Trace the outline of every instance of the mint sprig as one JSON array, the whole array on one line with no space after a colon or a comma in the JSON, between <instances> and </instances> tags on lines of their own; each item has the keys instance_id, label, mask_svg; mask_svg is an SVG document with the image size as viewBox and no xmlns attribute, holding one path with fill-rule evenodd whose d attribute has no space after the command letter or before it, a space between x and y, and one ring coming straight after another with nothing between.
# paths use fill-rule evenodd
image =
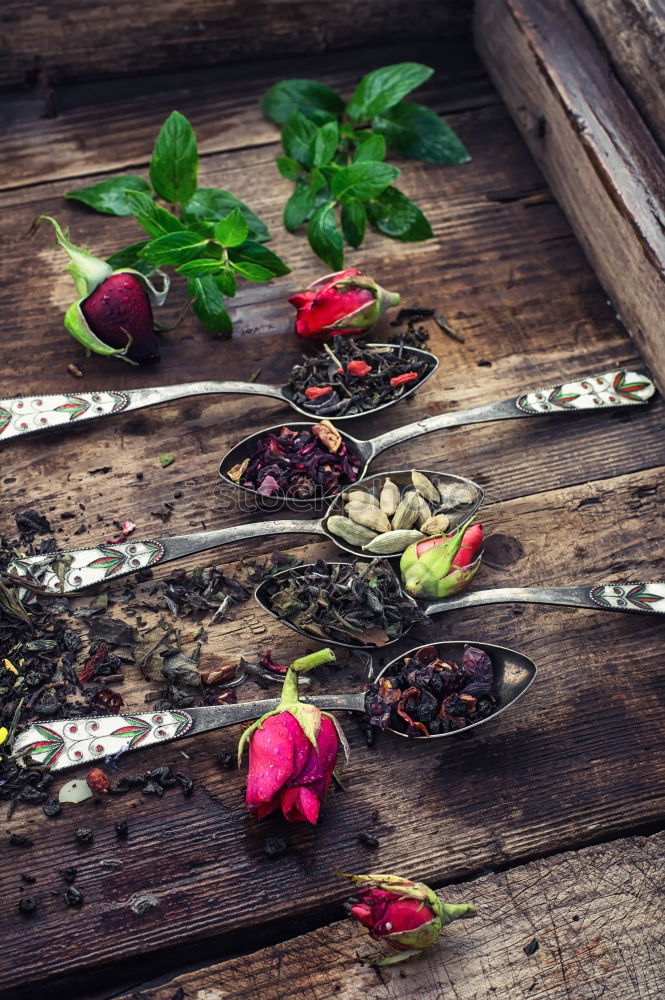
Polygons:
<instances>
[{"instance_id":1,"label":"mint sprig","mask_svg":"<svg viewBox=\"0 0 665 1000\"><path fill-rule=\"evenodd\" d=\"M283 223L290 232L307 223L307 235L313 251L334 271L344 267L344 241L355 248L362 244L367 224L384 235L407 242L425 240L434 234L423 212L393 183L402 171L384 162L387 149L400 155L440 164L462 164L471 158L453 129L433 110L403 98L433 75L430 66L408 62L383 67L364 76L348 101L331 88L312 80L295 79L278 82L265 94L261 104L266 115L282 127L281 136L284 153L275 160L280 174L296 184L284 210Z\"/></svg>"},{"instance_id":2,"label":"mint sprig","mask_svg":"<svg viewBox=\"0 0 665 1000\"><path fill-rule=\"evenodd\" d=\"M65 197L79 201L100 212L120 216L132 216L149 238L124 247L107 259L114 269L133 268L147 275L169 266L185 279L193 310L202 325L217 335L228 336L232 331L232 324L224 299L235 296L238 278L254 282L265 282L288 273L290 269L279 257L263 245L271 236L263 221L242 201L226 190L197 187L199 158L195 133L189 121L176 110L166 120L157 137L150 162L149 181L135 174L114 177L93 186L68 192Z\"/></svg>"}]
</instances>

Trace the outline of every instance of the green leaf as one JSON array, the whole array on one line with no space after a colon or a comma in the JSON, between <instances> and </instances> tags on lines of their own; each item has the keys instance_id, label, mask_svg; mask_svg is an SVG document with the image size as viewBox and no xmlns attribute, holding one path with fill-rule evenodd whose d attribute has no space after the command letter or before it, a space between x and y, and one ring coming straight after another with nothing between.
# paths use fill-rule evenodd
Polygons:
<instances>
[{"instance_id":1,"label":"green leaf","mask_svg":"<svg viewBox=\"0 0 665 1000\"><path fill-rule=\"evenodd\" d=\"M149 241L141 241L124 248L109 257L106 262L115 270L119 270L127 268L131 268L139 270L143 273L149 274L153 272L153 268L140 258L140 251L147 245Z\"/></svg>"},{"instance_id":2,"label":"green leaf","mask_svg":"<svg viewBox=\"0 0 665 1000\"><path fill-rule=\"evenodd\" d=\"M366 203L366 211L371 225L384 235L407 242L418 242L429 238L433 235L429 222L421 211L405 194L395 187L389 187L375 199Z\"/></svg>"},{"instance_id":3,"label":"green leaf","mask_svg":"<svg viewBox=\"0 0 665 1000\"><path fill-rule=\"evenodd\" d=\"M193 310L203 326L217 334L226 335L232 333L232 322L224 304L224 300L216 279L210 275L202 277L194 277L188 279L188 293L194 299Z\"/></svg>"},{"instance_id":4,"label":"green leaf","mask_svg":"<svg viewBox=\"0 0 665 1000\"><path fill-rule=\"evenodd\" d=\"M198 154L195 134L188 120L177 111L173 111L160 130L153 151L150 167L150 181L157 194L170 204L178 204L188 201L196 191L198 167Z\"/></svg>"},{"instance_id":5,"label":"green leaf","mask_svg":"<svg viewBox=\"0 0 665 1000\"><path fill-rule=\"evenodd\" d=\"M290 157L284 156L278 156L276 159L276 164L280 174L285 178L289 180L296 180L302 175L302 169L298 163Z\"/></svg>"},{"instance_id":6,"label":"green leaf","mask_svg":"<svg viewBox=\"0 0 665 1000\"><path fill-rule=\"evenodd\" d=\"M246 261L234 261L232 264L233 268L243 277L253 282L263 282L271 280L273 277L272 271L257 264Z\"/></svg>"},{"instance_id":7,"label":"green leaf","mask_svg":"<svg viewBox=\"0 0 665 1000\"><path fill-rule=\"evenodd\" d=\"M365 133L366 137L362 139L355 152L353 158L354 163L369 161L381 161L385 158L386 150L386 142L383 136L369 132Z\"/></svg>"},{"instance_id":8,"label":"green leaf","mask_svg":"<svg viewBox=\"0 0 665 1000\"><path fill-rule=\"evenodd\" d=\"M229 251L229 257L232 262L247 261L258 265L270 271L273 276L281 276L290 273L290 269L279 256L261 244L252 241L248 241L242 245Z\"/></svg>"},{"instance_id":9,"label":"green leaf","mask_svg":"<svg viewBox=\"0 0 665 1000\"><path fill-rule=\"evenodd\" d=\"M325 262L334 272L343 269L344 260L343 237L336 224L334 213L334 203L329 202L316 209L309 223L307 234L310 245L319 258Z\"/></svg>"},{"instance_id":10,"label":"green leaf","mask_svg":"<svg viewBox=\"0 0 665 1000\"><path fill-rule=\"evenodd\" d=\"M370 73L362 78L346 108L346 113L352 121L358 121L374 117L396 104L411 91L420 85L431 76L434 70L422 64L410 62L405 62L384 67Z\"/></svg>"},{"instance_id":11,"label":"green leaf","mask_svg":"<svg viewBox=\"0 0 665 1000\"><path fill-rule=\"evenodd\" d=\"M247 239L249 228L247 223L244 217L238 208L234 208L226 217L218 222L215 227L215 238L223 247L234 247L240 245Z\"/></svg>"},{"instance_id":12,"label":"green leaf","mask_svg":"<svg viewBox=\"0 0 665 1000\"><path fill-rule=\"evenodd\" d=\"M219 272L224 265L221 260L205 259L196 259L186 262L177 268L178 273L186 277L199 277Z\"/></svg>"},{"instance_id":13,"label":"green leaf","mask_svg":"<svg viewBox=\"0 0 665 1000\"><path fill-rule=\"evenodd\" d=\"M341 202L357 199L364 201L377 197L401 173L398 168L380 162L368 161L353 164L338 171L332 179L332 193Z\"/></svg>"},{"instance_id":14,"label":"green leaf","mask_svg":"<svg viewBox=\"0 0 665 1000\"><path fill-rule=\"evenodd\" d=\"M406 156L430 162L446 164L457 164L469 162L471 158L465 147L454 131L443 118L430 109L420 104L403 101L373 119L373 126L385 139L392 150Z\"/></svg>"},{"instance_id":15,"label":"green leaf","mask_svg":"<svg viewBox=\"0 0 665 1000\"><path fill-rule=\"evenodd\" d=\"M194 222L215 222L229 214L234 208L238 208L247 222L249 228L261 242L269 240L271 235L262 220L243 202L228 191L214 188L199 188L193 196L183 205L182 218L185 223Z\"/></svg>"},{"instance_id":16,"label":"green leaf","mask_svg":"<svg viewBox=\"0 0 665 1000\"><path fill-rule=\"evenodd\" d=\"M339 127L337 121L332 121L318 128L314 138L310 146L310 154L313 166L321 166L326 165L332 161L336 151L339 138Z\"/></svg>"},{"instance_id":17,"label":"green leaf","mask_svg":"<svg viewBox=\"0 0 665 1000\"><path fill-rule=\"evenodd\" d=\"M303 181L299 181L285 205L283 213L283 222L286 229L290 232L294 230L310 217L315 207L314 193L309 185Z\"/></svg>"},{"instance_id":18,"label":"green leaf","mask_svg":"<svg viewBox=\"0 0 665 1000\"><path fill-rule=\"evenodd\" d=\"M178 218L156 203L150 195L143 192L128 191L127 196L127 201L136 220L150 236L157 237L170 232L182 231L184 227Z\"/></svg>"},{"instance_id":19,"label":"green leaf","mask_svg":"<svg viewBox=\"0 0 665 1000\"><path fill-rule=\"evenodd\" d=\"M160 453L159 458L162 468L167 468L175 462L176 458L172 454L164 453Z\"/></svg>"},{"instance_id":20,"label":"green leaf","mask_svg":"<svg viewBox=\"0 0 665 1000\"><path fill-rule=\"evenodd\" d=\"M308 168L312 166L312 161L310 151L310 146L317 132L317 126L311 121L298 111L293 111L283 125L281 137L284 150L289 157Z\"/></svg>"},{"instance_id":21,"label":"green leaf","mask_svg":"<svg viewBox=\"0 0 665 1000\"><path fill-rule=\"evenodd\" d=\"M357 248L362 243L365 232L367 217L366 211L362 203L357 200L352 200L342 205L341 214L341 223L343 232L347 241L352 247Z\"/></svg>"},{"instance_id":22,"label":"green leaf","mask_svg":"<svg viewBox=\"0 0 665 1000\"><path fill-rule=\"evenodd\" d=\"M144 178L136 175L124 175L106 180L94 185L65 193L66 198L84 203L99 212L117 216L127 216L133 214L127 202L126 194L128 190L150 192L150 186Z\"/></svg>"},{"instance_id":23,"label":"green leaf","mask_svg":"<svg viewBox=\"0 0 665 1000\"><path fill-rule=\"evenodd\" d=\"M293 79L279 82L268 90L261 101L261 108L267 116L280 125L284 123L294 110L307 115L312 111L324 111L336 116L341 115L344 109L344 99L330 88L315 81L304 79Z\"/></svg>"},{"instance_id":24,"label":"green leaf","mask_svg":"<svg viewBox=\"0 0 665 1000\"><path fill-rule=\"evenodd\" d=\"M235 297L237 285L235 276L233 272L225 269L214 276L214 280L218 288L223 295L227 297Z\"/></svg>"},{"instance_id":25,"label":"green leaf","mask_svg":"<svg viewBox=\"0 0 665 1000\"><path fill-rule=\"evenodd\" d=\"M209 245L209 241L199 234L187 231L166 234L149 242L141 252L140 256L155 266L179 266L185 262L199 258L203 255L201 251Z\"/></svg>"}]
</instances>

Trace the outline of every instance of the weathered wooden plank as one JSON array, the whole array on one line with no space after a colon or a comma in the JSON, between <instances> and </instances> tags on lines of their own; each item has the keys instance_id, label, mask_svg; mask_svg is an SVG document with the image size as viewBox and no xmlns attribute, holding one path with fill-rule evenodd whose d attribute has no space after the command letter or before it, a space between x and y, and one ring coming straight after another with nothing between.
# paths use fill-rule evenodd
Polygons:
<instances>
[{"instance_id":1,"label":"weathered wooden plank","mask_svg":"<svg viewBox=\"0 0 665 1000\"><path fill-rule=\"evenodd\" d=\"M663 387L665 383L665 343L661 321L665 304L665 157L627 95L611 71L606 58L569 0L548 0L539 4L526 0L479 1L475 7L475 34L477 47L524 138L569 219L597 275Z\"/></svg>"},{"instance_id":2,"label":"weathered wooden plank","mask_svg":"<svg viewBox=\"0 0 665 1000\"><path fill-rule=\"evenodd\" d=\"M396 0L358 4L345 0L331 9L301 0L273 0L268 4L247 4L239 0L189 0L168 0L159 6L144 7L122 0L110 9L81 0L73 0L65 7L54 0L36 5L9 0L3 6L0 24L4 54L0 82L2 88L36 85L48 90L62 81L89 80L227 64L273 56L296 55L370 45L378 41L399 43L426 37L464 34L468 29L471 5L448 2L433 6L425 0L408 3Z\"/></svg>"},{"instance_id":3,"label":"weathered wooden plank","mask_svg":"<svg viewBox=\"0 0 665 1000\"><path fill-rule=\"evenodd\" d=\"M657 0L575 0L576 5L592 28L600 45L607 49L614 69L634 102L649 125L661 147L665 148L665 104L662 99L665 88L665 68L663 62L663 53L665 46L665 19L662 4Z\"/></svg>"},{"instance_id":4,"label":"weathered wooden plank","mask_svg":"<svg viewBox=\"0 0 665 1000\"><path fill-rule=\"evenodd\" d=\"M361 995L369 1000L438 1000L442 995L466 998L536 996L541 1000L573 1000L603 996L604 1000L660 1000L664 958L658 886L663 876L665 841L662 834L646 838L633 838L554 856L440 891L445 902L475 902L479 913L474 919L455 923L445 930L439 944L417 960L396 969L376 970L362 961L375 956L379 947L347 919L260 951L140 987L117 1000L173 1000L180 989L184 1000L290 1000L295 996L325 1000L354 1000ZM538 949L528 956L524 951L535 939Z\"/></svg>"},{"instance_id":5,"label":"weathered wooden plank","mask_svg":"<svg viewBox=\"0 0 665 1000\"><path fill-rule=\"evenodd\" d=\"M296 71L299 77L318 79L349 97L361 76L375 68L404 60L404 46L398 45L364 48L361 60L355 51L300 57L295 68L293 58L276 58L253 64L251 75L232 65L145 77L63 86L53 96L59 115L45 119L43 102L37 92L0 95L0 122L4 134L0 158L0 189L7 189L48 179L71 178L107 170L128 171L145 170L157 129L174 107L189 117L195 127L202 155L276 142L279 130L261 111L259 101L268 88L279 80L291 78ZM436 67L436 75L418 91L418 98L444 114L500 101L468 40L458 39L454 42L418 43L409 53L409 58ZM88 179L69 185L75 187L95 181Z\"/></svg>"},{"instance_id":6,"label":"weathered wooden plank","mask_svg":"<svg viewBox=\"0 0 665 1000\"><path fill-rule=\"evenodd\" d=\"M183 762L177 749L143 752L125 765L142 771L163 762L180 765L198 781L193 799L182 801L176 791L155 802L135 794L107 799L99 806L65 807L61 818L49 821L38 811L20 807L2 829L32 836L35 847L12 854L12 869L1 874L6 909L0 921L5 945L0 963L3 988L13 1000L46 983L55 996L85 981L117 983L119 974L138 982L169 967L246 948L247 934L276 934L284 920L330 919L330 906L344 894L332 870L380 869L413 872L440 885L481 871L609 837L654 828L664 815L662 711L655 702L660 685L662 624L650 618L564 609L499 607L452 613L414 634L415 642L454 637L492 641L522 649L538 663L540 676L519 709L505 714L474 739L410 746L386 736L374 749L367 749L361 729L351 718L343 720L353 754L344 775L345 793L332 793L316 830L286 826L275 818L256 825L245 817L242 788L245 773L220 771L214 753L233 747L235 733L209 734L180 745L191 757ZM550 584L654 578L663 556L658 514L662 469L490 506L484 518L493 531L478 587L522 582ZM270 621L266 632L248 632L259 616L241 611L233 622L212 629L207 653L228 662L240 653L254 657L270 644L280 656L296 653L298 643ZM76 913L64 907L59 869L75 863L87 905ZM28 870L38 878L29 891L38 897L39 910L32 922L17 922L18 874ZM286 837L288 853L271 862L263 856L263 839L272 834ZM327 681L336 689L363 683L357 662ZM129 909L135 892L155 895L159 906L139 917ZM135 678L122 691L130 707L142 707L143 684ZM83 823L94 827L94 842L89 848L74 841L74 829ZM380 849L371 853L356 840L363 829L379 837ZM112 823L129 818L129 841L117 843ZM122 861L122 868L104 867L101 860ZM49 941L48 960L35 943ZM113 967L122 952L123 968Z\"/></svg>"}]
</instances>

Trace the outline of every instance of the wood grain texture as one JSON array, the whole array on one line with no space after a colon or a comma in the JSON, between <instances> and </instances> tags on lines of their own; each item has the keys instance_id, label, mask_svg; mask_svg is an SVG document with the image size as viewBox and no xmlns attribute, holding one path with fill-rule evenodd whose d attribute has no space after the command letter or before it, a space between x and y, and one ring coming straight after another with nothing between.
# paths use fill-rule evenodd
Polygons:
<instances>
[{"instance_id":1,"label":"wood grain texture","mask_svg":"<svg viewBox=\"0 0 665 1000\"><path fill-rule=\"evenodd\" d=\"M231 953L262 937L327 919L344 893L333 873L336 868L415 872L438 885L605 838L658 827L665 813L662 731L661 622L647 617L565 609L501 607L453 612L414 632L414 643L447 638L493 641L523 650L540 666L538 680L521 704L469 739L409 746L388 736L368 750L360 724L351 717L342 720L351 744L351 760L342 777L346 791L332 793L317 828L287 827L276 818L257 825L247 818L243 801L244 772L220 771L215 752L234 747L235 731L205 735L164 750L144 750L124 765L141 771L165 762L182 767L198 782L194 797L183 801L175 790L158 802L134 792L81 807L66 806L58 819L48 821L37 810L21 807L1 829L31 836L35 846L12 853L12 870L4 870L0 888L8 904L0 923L6 946L0 965L5 995L23 999L39 982L57 997L91 982L138 982L178 965ZM660 469L490 506L484 518L490 532L486 565L475 586L521 582L557 584L654 577L663 559L658 520ZM269 644L282 657L299 649L283 628L263 624L252 608L213 630L204 656L231 662L241 652L254 657ZM39 909L33 920L17 922L12 909L20 891L19 872L34 873ZM65 909L60 869L74 863L87 905L75 912ZM354 661L326 681L334 689L362 687L362 667ZM123 695L129 707L141 708L146 685L129 669ZM272 862L262 854L265 836L285 836L288 853ZM159 905L139 917L130 910L137 894L153 895ZM356 839L363 829L380 838L380 849L370 853ZM130 821L129 841L117 842L112 824L123 817ZM81 824L93 827L93 845L79 845L73 831ZM49 940L47 962L37 943Z\"/></svg>"},{"instance_id":2,"label":"wood grain texture","mask_svg":"<svg viewBox=\"0 0 665 1000\"><path fill-rule=\"evenodd\" d=\"M413 1000L439 1000L443 995L466 1000L535 996L542 1000L578 1000L582 998L658 1000L665 959L660 918L661 902L657 885L663 880L663 834L645 838L633 838L559 855L444 889L439 895L447 903L475 902L479 911L475 918L456 922L445 929L439 943L421 957L399 968L378 970L362 962L376 956L379 947L350 920L341 921L258 952L190 972L161 983L149 984L116 1000L172 1000L181 989L183 1000L290 1000L296 996L324 1000ZM539 948L530 956L524 949L535 940Z\"/></svg>"},{"instance_id":3,"label":"wood grain texture","mask_svg":"<svg viewBox=\"0 0 665 1000\"><path fill-rule=\"evenodd\" d=\"M608 50L613 68L651 129L661 148L665 150L665 67L663 56L665 45L665 11L661 0L574 0L575 4L591 27L599 44Z\"/></svg>"},{"instance_id":4,"label":"wood grain texture","mask_svg":"<svg viewBox=\"0 0 665 1000\"><path fill-rule=\"evenodd\" d=\"M477 48L524 138L566 214L600 280L659 381L662 390L665 386L665 341L662 325L665 295L665 157L627 95L611 71L608 61L569 0L498 0L479 0L475 7L475 35Z\"/></svg>"},{"instance_id":5,"label":"wood grain texture","mask_svg":"<svg viewBox=\"0 0 665 1000\"><path fill-rule=\"evenodd\" d=\"M47 88L66 82L151 73L226 64L284 54L296 55L370 45L379 42L408 42L434 35L460 35L468 29L471 4L448 2L433 5L424 0L406 4L398 0L366 0L362 5L345 0L329 7L306 0L272 0L268 3L246 3L241 0L167 0L159 5L139 5L122 0L109 8L82 0L71 0L66 4L53 0L38 4L26 4L18 0L6 0L0 20L0 47L4 54L0 76L0 88L20 88L36 80Z\"/></svg>"}]
</instances>

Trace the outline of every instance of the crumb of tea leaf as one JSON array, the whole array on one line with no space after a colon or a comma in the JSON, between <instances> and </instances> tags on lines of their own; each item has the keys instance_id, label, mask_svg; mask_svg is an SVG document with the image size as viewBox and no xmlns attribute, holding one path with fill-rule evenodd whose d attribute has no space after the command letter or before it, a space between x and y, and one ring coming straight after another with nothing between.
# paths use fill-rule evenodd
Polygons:
<instances>
[{"instance_id":1,"label":"crumb of tea leaf","mask_svg":"<svg viewBox=\"0 0 665 1000\"><path fill-rule=\"evenodd\" d=\"M175 462L175 456L167 453L160 453L159 458L162 468L167 468Z\"/></svg>"},{"instance_id":2,"label":"crumb of tea leaf","mask_svg":"<svg viewBox=\"0 0 665 1000\"><path fill-rule=\"evenodd\" d=\"M83 377L83 372L77 365L73 363L69 363L67 366L67 371L73 376L77 378Z\"/></svg>"}]
</instances>

